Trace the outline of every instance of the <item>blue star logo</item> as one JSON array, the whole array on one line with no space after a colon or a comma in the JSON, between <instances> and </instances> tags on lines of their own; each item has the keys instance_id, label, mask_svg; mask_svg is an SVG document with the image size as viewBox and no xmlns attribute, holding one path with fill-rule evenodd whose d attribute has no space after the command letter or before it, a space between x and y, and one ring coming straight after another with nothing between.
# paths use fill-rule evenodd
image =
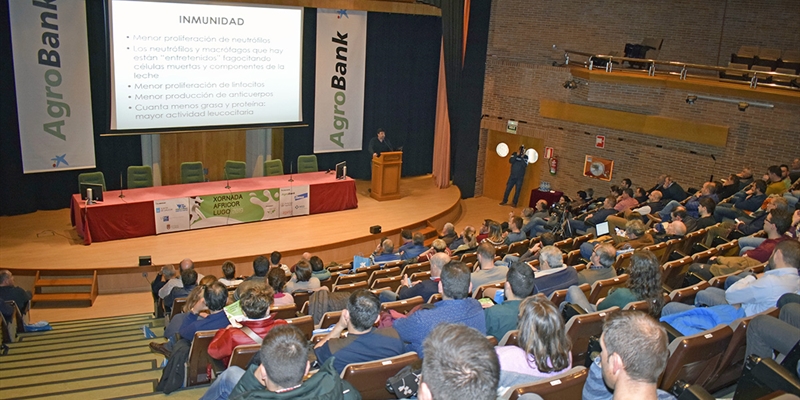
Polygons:
<instances>
[{"instance_id":1,"label":"blue star logo","mask_svg":"<svg viewBox=\"0 0 800 400\"><path fill-rule=\"evenodd\" d=\"M347 10L343 9L339 9L341 10L338 10L338 14L339 14L337 18L342 19L340 18L345 17L349 19L349 17L347 14Z\"/></svg>"},{"instance_id":2,"label":"blue star logo","mask_svg":"<svg viewBox=\"0 0 800 400\"><path fill-rule=\"evenodd\" d=\"M65 164L66 166L70 166L69 165L65 158L67 154L64 154L60 156L57 155L53 158L50 160L54 162L53 167L57 167L61 165L61 163Z\"/></svg>"}]
</instances>

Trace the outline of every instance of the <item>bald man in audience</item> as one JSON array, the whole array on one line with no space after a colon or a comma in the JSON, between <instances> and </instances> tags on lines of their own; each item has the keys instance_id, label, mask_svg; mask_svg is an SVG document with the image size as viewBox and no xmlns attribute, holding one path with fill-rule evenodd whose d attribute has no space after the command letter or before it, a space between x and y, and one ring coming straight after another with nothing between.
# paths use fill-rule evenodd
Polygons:
<instances>
[{"instance_id":1,"label":"bald man in audience","mask_svg":"<svg viewBox=\"0 0 800 400\"><path fill-rule=\"evenodd\" d=\"M181 272L190 269L194 269L194 264L191 259L187 258L182 260L180 264L180 268L175 277L171 279L158 290L158 295L161 299L165 299L172 291L173 288L178 287L183 287L183 282L180 277ZM197 283L205 276L197 272Z\"/></svg>"}]
</instances>

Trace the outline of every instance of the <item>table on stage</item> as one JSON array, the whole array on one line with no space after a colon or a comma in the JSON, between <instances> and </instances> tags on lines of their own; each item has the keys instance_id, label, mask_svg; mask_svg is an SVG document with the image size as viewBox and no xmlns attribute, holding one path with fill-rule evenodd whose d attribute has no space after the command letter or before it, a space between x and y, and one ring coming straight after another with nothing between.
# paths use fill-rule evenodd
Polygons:
<instances>
[{"instance_id":1,"label":"table on stage","mask_svg":"<svg viewBox=\"0 0 800 400\"><path fill-rule=\"evenodd\" d=\"M563 192L557 191L540 191L539 189L535 189L531 191L529 203L529 207L534 208L536 203L539 200L543 200L547 201L548 208L549 207L558 202L563 194Z\"/></svg>"},{"instance_id":2,"label":"table on stage","mask_svg":"<svg viewBox=\"0 0 800 400\"><path fill-rule=\"evenodd\" d=\"M156 228L154 202L160 200L197 196L218 195L239 192L305 186L309 187L308 214L316 214L356 208L358 204L355 181L350 178L336 180L335 175L324 172L294 174L292 183L287 175L230 180L230 189L225 189L226 181L220 181L174 185L125 190L123 199L119 197L115 191L104 191L104 201L87 206L78 193L72 196L71 203L71 214L72 224L87 245L96 242L147 236L156 234Z\"/></svg>"}]
</instances>

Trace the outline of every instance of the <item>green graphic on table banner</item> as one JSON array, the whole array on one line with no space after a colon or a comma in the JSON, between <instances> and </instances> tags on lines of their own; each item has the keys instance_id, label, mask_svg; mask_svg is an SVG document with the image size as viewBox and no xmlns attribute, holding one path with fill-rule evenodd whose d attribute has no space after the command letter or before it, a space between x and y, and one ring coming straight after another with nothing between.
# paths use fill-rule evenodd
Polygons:
<instances>
[{"instance_id":1,"label":"green graphic on table banner","mask_svg":"<svg viewBox=\"0 0 800 400\"><path fill-rule=\"evenodd\" d=\"M197 228L257 221L278 218L280 211L280 189L270 189L222 194L197 196L189 198L191 214L191 229Z\"/></svg>"}]
</instances>

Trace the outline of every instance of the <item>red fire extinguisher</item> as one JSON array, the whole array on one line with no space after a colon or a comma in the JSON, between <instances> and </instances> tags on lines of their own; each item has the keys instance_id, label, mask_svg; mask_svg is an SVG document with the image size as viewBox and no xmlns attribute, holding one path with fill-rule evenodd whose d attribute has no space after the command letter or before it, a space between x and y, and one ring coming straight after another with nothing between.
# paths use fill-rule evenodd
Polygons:
<instances>
[{"instance_id":1,"label":"red fire extinguisher","mask_svg":"<svg viewBox=\"0 0 800 400\"><path fill-rule=\"evenodd\" d=\"M550 173L552 175L556 175L558 166L558 161L556 156L552 156L549 161Z\"/></svg>"}]
</instances>

